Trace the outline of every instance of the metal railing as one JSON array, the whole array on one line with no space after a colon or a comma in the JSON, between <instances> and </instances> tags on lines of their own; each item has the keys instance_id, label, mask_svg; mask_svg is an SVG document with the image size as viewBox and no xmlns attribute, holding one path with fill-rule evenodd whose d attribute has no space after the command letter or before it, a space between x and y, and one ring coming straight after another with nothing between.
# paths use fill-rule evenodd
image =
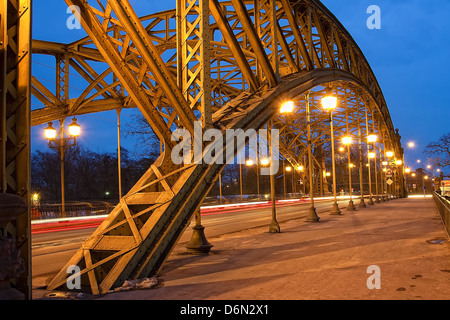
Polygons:
<instances>
[{"instance_id":1,"label":"metal railing","mask_svg":"<svg viewBox=\"0 0 450 320\"><path fill-rule=\"evenodd\" d=\"M31 211L31 220L42 220L64 218L85 217L94 216L107 215L114 209L116 205L111 203L105 202L77 202L75 203L69 203L65 204L65 209L63 214L61 204L40 204L36 206L32 206Z\"/></svg>"},{"instance_id":2,"label":"metal railing","mask_svg":"<svg viewBox=\"0 0 450 320\"><path fill-rule=\"evenodd\" d=\"M450 197L445 197L435 192L434 191L433 195L436 205L440 213L441 217L446 229L448 236L450 233Z\"/></svg>"}]
</instances>

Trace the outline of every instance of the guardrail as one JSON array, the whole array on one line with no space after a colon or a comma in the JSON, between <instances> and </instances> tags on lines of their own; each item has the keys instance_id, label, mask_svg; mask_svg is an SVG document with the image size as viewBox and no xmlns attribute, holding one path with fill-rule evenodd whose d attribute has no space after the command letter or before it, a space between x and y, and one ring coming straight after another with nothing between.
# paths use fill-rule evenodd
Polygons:
<instances>
[{"instance_id":1,"label":"guardrail","mask_svg":"<svg viewBox=\"0 0 450 320\"><path fill-rule=\"evenodd\" d=\"M66 203L64 213L62 212L62 208L61 204L41 204L37 206L33 206L31 209L31 216L32 220L43 220L63 218L86 217L96 216L103 215L107 215L114 209L115 205L110 203L104 202L80 202L76 203Z\"/></svg>"},{"instance_id":2,"label":"guardrail","mask_svg":"<svg viewBox=\"0 0 450 320\"><path fill-rule=\"evenodd\" d=\"M443 222L446 228L447 234L448 236L450 233L450 197L445 197L437 193L434 193L433 196L434 199L437 207L439 211Z\"/></svg>"}]
</instances>

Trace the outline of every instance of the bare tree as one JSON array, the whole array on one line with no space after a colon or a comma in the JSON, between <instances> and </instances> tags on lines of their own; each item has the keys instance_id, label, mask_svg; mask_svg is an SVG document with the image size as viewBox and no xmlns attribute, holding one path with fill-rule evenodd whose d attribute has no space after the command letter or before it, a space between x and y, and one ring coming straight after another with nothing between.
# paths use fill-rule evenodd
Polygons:
<instances>
[{"instance_id":1,"label":"bare tree","mask_svg":"<svg viewBox=\"0 0 450 320\"><path fill-rule=\"evenodd\" d=\"M161 148L160 141L149 124L141 112L136 112L131 115L131 119L130 122L126 123L124 127L124 135L127 137L133 137L135 140L135 144L132 149L132 150L136 157L143 158L148 158L157 159L161 152Z\"/></svg>"},{"instance_id":2,"label":"bare tree","mask_svg":"<svg viewBox=\"0 0 450 320\"><path fill-rule=\"evenodd\" d=\"M438 141L431 143L425 148L425 152L428 156L430 161L434 166L441 167L450 167L450 133L441 137Z\"/></svg>"}]
</instances>

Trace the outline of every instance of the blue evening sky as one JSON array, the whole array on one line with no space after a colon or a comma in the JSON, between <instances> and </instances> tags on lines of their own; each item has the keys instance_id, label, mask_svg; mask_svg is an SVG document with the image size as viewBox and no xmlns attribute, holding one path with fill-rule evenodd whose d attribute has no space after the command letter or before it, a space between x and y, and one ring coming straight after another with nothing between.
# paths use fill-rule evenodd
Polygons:
<instances>
[{"instance_id":1,"label":"blue evening sky","mask_svg":"<svg viewBox=\"0 0 450 320\"><path fill-rule=\"evenodd\" d=\"M406 152L406 163L414 168L417 159L426 159L422 152L427 144L450 132L449 125L450 111L447 94L449 74L447 60L450 55L450 35L448 23L448 12L450 12L450 2L446 0L325 0L321 1L330 9L347 29L364 53L379 81L389 107L395 128L399 129ZM67 6L63 0L34 0L33 31L33 38L43 40L67 43L85 36L84 30L70 30L66 28L67 14ZM78 118L83 128L82 143L96 152L106 151L113 152L117 149L116 138L116 112L108 112ZM174 8L175 0L162 1L146 0L131 0L132 5L139 16ZM45 84L49 85L49 81L54 81L54 72L46 66L54 66L54 62L43 57L33 63L33 75L37 76ZM371 30L367 28L366 22L370 15L365 12L370 5L378 5L381 10L381 30ZM46 148L41 132L45 126L33 128L32 150ZM415 150L407 150L406 143L413 140L416 144ZM133 141L124 138L124 146L133 150ZM72 84L71 96L77 94L76 84ZM33 100L33 108L41 106L40 102ZM124 125L127 121L128 111L124 115Z\"/></svg>"}]
</instances>

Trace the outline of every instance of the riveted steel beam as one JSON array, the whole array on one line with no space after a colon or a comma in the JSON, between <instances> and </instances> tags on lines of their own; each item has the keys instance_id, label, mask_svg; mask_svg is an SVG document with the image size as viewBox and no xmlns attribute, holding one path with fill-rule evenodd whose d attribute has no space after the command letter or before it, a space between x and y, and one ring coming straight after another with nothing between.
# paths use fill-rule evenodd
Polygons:
<instances>
[{"instance_id":1,"label":"riveted steel beam","mask_svg":"<svg viewBox=\"0 0 450 320\"><path fill-rule=\"evenodd\" d=\"M24 198L27 204L30 200L30 183L31 178L30 167L30 113L31 87L30 83L31 75L31 0L2 0L0 4L0 127L0 153L1 161L0 165L1 177L0 192L18 195ZM17 280L16 288L24 294L27 299L31 299L31 224L29 214L22 214L16 222L8 225L3 236L14 236L17 240L17 246L25 263L24 272Z\"/></svg>"},{"instance_id":2,"label":"riveted steel beam","mask_svg":"<svg viewBox=\"0 0 450 320\"><path fill-rule=\"evenodd\" d=\"M121 80L122 84L127 90L135 103L141 111L154 130L157 135L170 151L174 142L171 141L171 132L164 120L162 119L146 93L142 84L142 75L139 73L146 69L135 70L123 59L122 54L126 53L128 41L124 41L120 49L117 45L105 31L104 27L96 16L95 12L86 1L72 0L67 0L68 5L78 6L81 10L81 24L94 42L104 58L116 75ZM106 7L110 9L109 1ZM132 34L137 37L136 33ZM132 23L128 21L128 24Z\"/></svg>"}]
</instances>

